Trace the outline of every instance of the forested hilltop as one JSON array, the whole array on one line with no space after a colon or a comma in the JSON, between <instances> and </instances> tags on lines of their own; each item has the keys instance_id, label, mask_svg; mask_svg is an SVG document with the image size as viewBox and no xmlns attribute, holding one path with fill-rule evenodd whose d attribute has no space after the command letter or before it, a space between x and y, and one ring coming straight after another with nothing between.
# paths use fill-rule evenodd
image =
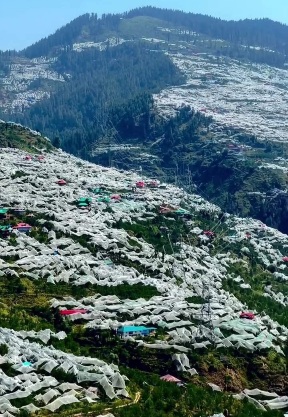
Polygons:
<instances>
[{"instance_id":1,"label":"forested hilltop","mask_svg":"<svg viewBox=\"0 0 288 417\"><path fill-rule=\"evenodd\" d=\"M288 54L288 26L268 19L248 19L237 21L227 21L205 15L190 13L186 13L181 11L165 9L165 10L154 7L144 7L135 9L127 13L127 17L144 16L149 16L170 22L176 26L180 26L195 32L207 35L212 38L222 39L235 44L250 46L257 46L265 48L269 48L280 53Z\"/></svg>"},{"instance_id":2,"label":"forested hilltop","mask_svg":"<svg viewBox=\"0 0 288 417\"><path fill-rule=\"evenodd\" d=\"M106 131L112 107L118 106L120 108L131 99L140 94L147 94L159 91L169 85L179 84L185 80L178 68L163 54L157 54L149 51L144 44L133 42L109 48L103 52L96 49L88 49L80 54L75 51L66 52L60 55L54 67L60 71L63 67L69 74L73 74L73 79L60 86L59 90L49 98L25 111L19 118L29 125L33 125L39 130L46 133L51 137L60 136L62 148L70 152L88 158L91 144Z\"/></svg>"},{"instance_id":3,"label":"forested hilltop","mask_svg":"<svg viewBox=\"0 0 288 417\"><path fill-rule=\"evenodd\" d=\"M141 7L122 14L110 14L104 15L100 18L95 14L86 14L74 20L48 37L23 50L21 54L29 58L35 58L41 56L48 56L63 47L72 48L74 43L92 41L103 41L109 36L118 35L125 38L136 37L159 34L159 29L156 25L166 24L171 29L177 29L176 35L170 32L162 33L162 37L169 42L180 35L180 39L189 40L196 33L207 36L211 41L210 48L217 39L225 40L230 44L228 49L230 54L235 57L253 59L265 62L274 55L274 62L279 65L284 63L288 52L288 26L268 19L257 19L253 20L247 19L239 21L227 21L203 15L153 7ZM227 45L218 46L218 53L227 53ZM151 18L145 28L143 20L138 18ZM260 53L254 48L249 51L250 47L259 47L264 49Z\"/></svg>"}]
</instances>

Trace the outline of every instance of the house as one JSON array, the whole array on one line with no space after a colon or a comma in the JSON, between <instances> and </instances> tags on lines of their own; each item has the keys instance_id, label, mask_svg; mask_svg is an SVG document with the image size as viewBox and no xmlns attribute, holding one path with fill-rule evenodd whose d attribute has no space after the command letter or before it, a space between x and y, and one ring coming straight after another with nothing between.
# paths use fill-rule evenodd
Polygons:
<instances>
[{"instance_id":1,"label":"house","mask_svg":"<svg viewBox=\"0 0 288 417\"><path fill-rule=\"evenodd\" d=\"M133 200L134 199L134 195L132 194L125 194L124 197L125 200Z\"/></svg>"},{"instance_id":2,"label":"house","mask_svg":"<svg viewBox=\"0 0 288 417\"><path fill-rule=\"evenodd\" d=\"M4 208L0 208L0 219L6 218L7 212L8 214L8 209Z\"/></svg>"},{"instance_id":3,"label":"house","mask_svg":"<svg viewBox=\"0 0 288 417\"><path fill-rule=\"evenodd\" d=\"M17 207L18 208L14 208L10 210L16 215L25 215L26 213L26 209Z\"/></svg>"},{"instance_id":4,"label":"house","mask_svg":"<svg viewBox=\"0 0 288 417\"><path fill-rule=\"evenodd\" d=\"M139 326L123 326L119 328L118 327L117 333L119 336L125 338L125 337L134 336L148 336L157 329L153 327Z\"/></svg>"},{"instance_id":5,"label":"house","mask_svg":"<svg viewBox=\"0 0 288 417\"><path fill-rule=\"evenodd\" d=\"M87 203L87 204L92 202L92 198L90 197L80 197L78 201L78 203Z\"/></svg>"},{"instance_id":6,"label":"house","mask_svg":"<svg viewBox=\"0 0 288 417\"><path fill-rule=\"evenodd\" d=\"M136 187L139 188L144 188L145 186L145 182L143 181L137 181L136 183Z\"/></svg>"},{"instance_id":7,"label":"house","mask_svg":"<svg viewBox=\"0 0 288 417\"><path fill-rule=\"evenodd\" d=\"M27 367L33 366L32 365L32 363L28 361L26 361L22 363L22 366Z\"/></svg>"},{"instance_id":8,"label":"house","mask_svg":"<svg viewBox=\"0 0 288 417\"><path fill-rule=\"evenodd\" d=\"M88 190L94 194L102 194L104 192L104 188L102 187L97 187L99 188L91 189L92 188L88 189Z\"/></svg>"},{"instance_id":9,"label":"house","mask_svg":"<svg viewBox=\"0 0 288 417\"><path fill-rule=\"evenodd\" d=\"M215 233L213 231L207 230L208 231L203 231L203 234L211 239L213 239L215 237Z\"/></svg>"},{"instance_id":10,"label":"house","mask_svg":"<svg viewBox=\"0 0 288 417\"><path fill-rule=\"evenodd\" d=\"M178 384L182 383L180 382L182 381L177 378L169 374L166 375L160 378L162 381L171 382Z\"/></svg>"},{"instance_id":11,"label":"house","mask_svg":"<svg viewBox=\"0 0 288 417\"><path fill-rule=\"evenodd\" d=\"M9 236L12 230L12 227L9 225L0 225L0 236L1 238L5 238Z\"/></svg>"},{"instance_id":12,"label":"house","mask_svg":"<svg viewBox=\"0 0 288 417\"><path fill-rule=\"evenodd\" d=\"M114 264L112 260L108 258L109 259L104 260L104 264L109 267L113 267L114 269Z\"/></svg>"},{"instance_id":13,"label":"house","mask_svg":"<svg viewBox=\"0 0 288 417\"><path fill-rule=\"evenodd\" d=\"M254 320L255 316L255 314L251 312L243 312L240 314L240 318L244 319L253 320Z\"/></svg>"},{"instance_id":14,"label":"house","mask_svg":"<svg viewBox=\"0 0 288 417\"><path fill-rule=\"evenodd\" d=\"M110 198L108 197L99 197L97 200L97 202L101 202L110 203Z\"/></svg>"},{"instance_id":15,"label":"house","mask_svg":"<svg viewBox=\"0 0 288 417\"><path fill-rule=\"evenodd\" d=\"M91 202L92 204L92 199L89 197L81 197L77 202L78 207L81 208L85 207L90 206Z\"/></svg>"},{"instance_id":16,"label":"house","mask_svg":"<svg viewBox=\"0 0 288 417\"><path fill-rule=\"evenodd\" d=\"M30 231L32 228L33 227L26 223L18 223L17 225L13 227L14 230L18 230L20 232L25 233L30 232Z\"/></svg>"},{"instance_id":17,"label":"house","mask_svg":"<svg viewBox=\"0 0 288 417\"><path fill-rule=\"evenodd\" d=\"M78 208L84 208L88 207L88 204L85 202L81 202L79 203L78 204Z\"/></svg>"},{"instance_id":18,"label":"house","mask_svg":"<svg viewBox=\"0 0 288 417\"><path fill-rule=\"evenodd\" d=\"M160 183L156 180L152 180L148 182L147 185L148 187L153 188L158 188L159 184Z\"/></svg>"},{"instance_id":19,"label":"house","mask_svg":"<svg viewBox=\"0 0 288 417\"><path fill-rule=\"evenodd\" d=\"M166 214L170 213L175 212L176 209L177 211L177 208L167 204L162 204L159 209L159 213L162 214Z\"/></svg>"},{"instance_id":20,"label":"house","mask_svg":"<svg viewBox=\"0 0 288 417\"><path fill-rule=\"evenodd\" d=\"M181 216L188 215L190 214L189 211L186 210L182 208L180 208L176 210L175 211L174 213Z\"/></svg>"},{"instance_id":21,"label":"house","mask_svg":"<svg viewBox=\"0 0 288 417\"><path fill-rule=\"evenodd\" d=\"M114 194L110 196L111 200L116 201L120 201L121 200L121 196L118 194Z\"/></svg>"},{"instance_id":22,"label":"house","mask_svg":"<svg viewBox=\"0 0 288 417\"><path fill-rule=\"evenodd\" d=\"M65 309L64 310L60 310L60 315L65 316L77 314L86 314L87 312L87 310L85 309L73 309L69 310Z\"/></svg>"}]
</instances>

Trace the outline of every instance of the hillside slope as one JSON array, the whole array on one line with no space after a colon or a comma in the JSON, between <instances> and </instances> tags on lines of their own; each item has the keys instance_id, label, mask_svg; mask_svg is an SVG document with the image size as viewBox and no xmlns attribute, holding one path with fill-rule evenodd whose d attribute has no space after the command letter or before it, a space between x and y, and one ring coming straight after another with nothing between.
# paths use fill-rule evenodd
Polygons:
<instances>
[{"instance_id":1,"label":"hillside slope","mask_svg":"<svg viewBox=\"0 0 288 417\"><path fill-rule=\"evenodd\" d=\"M13 148L25 150L29 152L35 153L41 151L41 150L48 151L52 150L52 146L50 141L48 138L44 137L38 132L13 123L6 123L0 120L0 148Z\"/></svg>"},{"instance_id":2,"label":"hillside slope","mask_svg":"<svg viewBox=\"0 0 288 417\"><path fill-rule=\"evenodd\" d=\"M287 26L267 20L227 22L209 17L148 7L134 10L122 15L105 15L101 19L94 15L83 15L46 39L40 41L18 54L0 54L0 75L2 82L0 93L0 104L5 118L24 123L50 136L58 147L88 160L121 169L133 169L182 186L187 190L193 190L217 204L224 210L242 216L251 216L287 233L287 124L286 119L287 61Z\"/></svg>"},{"instance_id":3,"label":"hillside slope","mask_svg":"<svg viewBox=\"0 0 288 417\"><path fill-rule=\"evenodd\" d=\"M247 62L265 63L276 67L285 68L287 43L287 26L267 20L247 20L239 22L229 22L205 16L169 10L163 10L151 7L147 7L130 11L121 15L105 15L100 18L95 14L86 14L74 20L48 37L39 41L19 53L0 53L0 77L3 78L2 91L0 96L2 109L6 112L18 113L47 97L74 74L68 74L64 64L55 71L55 62L60 56L68 54L73 50L81 54L89 49L95 49L103 51L108 48L120 45L125 42L144 40L152 44L154 50L174 51L179 50L183 52L186 48L189 54L194 53L208 52L216 56L225 56Z\"/></svg>"},{"instance_id":4,"label":"hillside slope","mask_svg":"<svg viewBox=\"0 0 288 417\"><path fill-rule=\"evenodd\" d=\"M130 171L122 172L88 163L58 150L48 153L40 161L37 156L27 160L25 152L2 147L0 192L3 208L9 208L8 215L2 213L1 226L16 226L23 222L31 226L30 232L2 229L0 263L1 287L0 338L4 391L0 397L5 403L5 409L13 414L22 406L24 410L55 411L64 403L72 413L91 410L100 412L107 408L106 395L115 416L124 416L136 411L141 416L147 413L146 396L153 398L161 391L172 397L168 407L171 416L181 413L188 416L188 410L204 410L209 416L229 408L235 416L279 416L277 411L260 411L238 399L246 397L261 409L275 409L286 404L283 395L287 395L287 338L288 334L286 250L288 246L287 236L252 219L242 219L226 214L200 197L168 184L159 184ZM145 339L133 334L123 341L115 332L122 325L155 327L155 332ZM158 379L168 372L187 382L188 397L179 389ZM128 396L134 398L136 391L141 393L140 403L121 410L116 406L129 404ZM162 399L149 405L152 415L157 415L156 406L165 412L167 405ZM212 395L206 383L215 384L227 393ZM239 317L244 310L256 313L253 321ZM262 400L258 401L254 391L242 391L251 388L263 389ZM96 403L90 401L96 386L101 400ZM57 184L60 179L65 180L64 185ZM228 395L237 392L235 399ZM199 397L193 405L190 400ZM264 391L276 391L272 395Z\"/></svg>"},{"instance_id":5,"label":"hillside slope","mask_svg":"<svg viewBox=\"0 0 288 417\"><path fill-rule=\"evenodd\" d=\"M142 98L130 102L125 106L111 112L110 125L105 134L94 143L91 159L98 163L119 168L139 170L147 175L156 176L164 181L180 185L189 191L193 190L212 201L226 211L243 216L248 216L256 218L287 233L287 154L288 148L285 142L264 141L236 127L230 128L214 121L203 112L194 110L185 105L174 107L167 105L166 110L171 112L167 118L159 108L158 99Z\"/></svg>"}]
</instances>

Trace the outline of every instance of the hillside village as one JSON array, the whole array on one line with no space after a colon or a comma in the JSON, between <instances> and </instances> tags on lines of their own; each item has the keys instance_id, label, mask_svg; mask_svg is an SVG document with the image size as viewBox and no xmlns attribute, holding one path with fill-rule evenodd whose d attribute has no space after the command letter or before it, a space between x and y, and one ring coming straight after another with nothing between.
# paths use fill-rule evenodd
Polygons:
<instances>
[{"instance_id":1,"label":"hillside village","mask_svg":"<svg viewBox=\"0 0 288 417\"><path fill-rule=\"evenodd\" d=\"M82 322L82 331L115 332L128 343L143 349L166 352L177 365L178 377L184 373L191 382L203 372L192 359L191 353L211 348L263 354L269 350L274 351L281 363L287 353L288 324L286 310L288 303L286 294L288 237L252 219L243 219L223 213L219 208L195 195L189 195L181 189L150 179L140 177L138 173L118 171L91 164L60 151L40 151L29 153L16 149L2 148L0 156L1 164L1 251L0 272L3 282L10 281L11 294L3 288L3 308L1 316L0 346L5 346L1 360L5 367L2 371L3 390L0 399L0 411L14 415L18 411L12 400L29 398L29 402L19 408L32 412L43 409L55 411L63 405L95 401L94 386L101 387L109 399L130 397L129 382L116 365L99 359L80 356L55 349L52 344L70 337L62 330L43 328L36 318L28 327L25 316L17 323L18 331L9 328L13 322L13 293L26 297L40 306L34 297L73 328ZM247 398L260 409L275 409L287 407L287 376L283 376L282 386L271 380L271 385L256 386L251 382L238 385L235 399ZM117 289L123 286L136 290L140 297L117 297ZM213 375L205 380L215 391L222 391L226 387L216 384ZM61 371L74 375L72 384L58 379ZM261 295L261 303L249 302L255 292ZM150 226L150 234L143 235L141 225ZM250 277L249 269L258 275L258 281ZM150 296L141 297L140 292L146 288ZM263 400L257 400L259 387Z\"/></svg>"},{"instance_id":2,"label":"hillside village","mask_svg":"<svg viewBox=\"0 0 288 417\"><path fill-rule=\"evenodd\" d=\"M287 150L286 92L288 83L285 27L269 20L230 22L199 15L148 7L133 10L122 15L84 14L50 36L21 51L0 52L0 118L0 157L0 417L26 416L170 417L288 417L288 237L286 233L288 154ZM7 120L11 119L30 125L34 130Z\"/></svg>"},{"instance_id":3,"label":"hillside village","mask_svg":"<svg viewBox=\"0 0 288 417\"><path fill-rule=\"evenodd\" d=\"M9 111L14 112L22 112L24 108L28 107L45 98L49 97L49 88L47 92L48 83L55 85L65 81L62 75L57 73L52 69L52 65L55 61L56 58L48 58L43 57L30 60L23 58L15 58L14 62L10 65L9 73L1 79L3 97L0 103L1 108L5 112Z\"/></svg>"},{"instance_id":4,"label":"hillside village","mask_svg":"<svg viewBox=\"0 0 288 417\"><path fill-rule=\"evenodd\" d=\"M273 141L287 141L287 124L286 117L287 97L286 92L288 80L288 71L262 64L245 63L225 57L223 58L201 53L190 56L179 53L171 56L174 62L187 76L186 84L182 86L169 88L154 96L158 107L167 115L175 114L175 110L184 105L189 105L208 116L212 116L216 123L232 128L237 128L254 135L259 139Z\"/></svg>"}]
</instances>

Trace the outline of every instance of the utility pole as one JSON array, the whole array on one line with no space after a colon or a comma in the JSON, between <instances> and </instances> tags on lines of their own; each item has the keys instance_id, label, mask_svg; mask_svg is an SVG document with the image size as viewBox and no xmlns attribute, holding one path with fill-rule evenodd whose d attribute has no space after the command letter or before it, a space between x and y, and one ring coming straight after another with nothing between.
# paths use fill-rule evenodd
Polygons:
<instances>
[{"instance_id":1,"label":"utility pole","mask_svg":"<svg viewBox=\"0 0 288 417\"><path fill-rule=\"evenodd\" d=\"M108 165L111 169L111 138L109 134L108 150Z\"/></svg>"},{"instance_id":2,"label":"utility pole","mask_svg":"<svg viewBox=\"0 0 288 417\"><path fill-rule=\"evenodd\" d=\"M176 161L175 179L175 184L177 187L178 181L178 164Z\"/></svg>"},{"instance_id":3,"label":"utility pole","mask_svg":"<svg viewBox=\"0 0 288 417\"><path fill-rule=\"evenodd\" d=\"M212 319L211 298L210 285L206 283L203 283L202 292L202 299L206 301L202 306L201 309L200 316L201 322L205 322L206 324L208 321L208 327L211 333L211 340L213 345L215 341L214 328ZM200 326L199 326L196 336L197 337L198 335L198 330L199 332L200 334Z\"/></svg>"}]
</instances>

